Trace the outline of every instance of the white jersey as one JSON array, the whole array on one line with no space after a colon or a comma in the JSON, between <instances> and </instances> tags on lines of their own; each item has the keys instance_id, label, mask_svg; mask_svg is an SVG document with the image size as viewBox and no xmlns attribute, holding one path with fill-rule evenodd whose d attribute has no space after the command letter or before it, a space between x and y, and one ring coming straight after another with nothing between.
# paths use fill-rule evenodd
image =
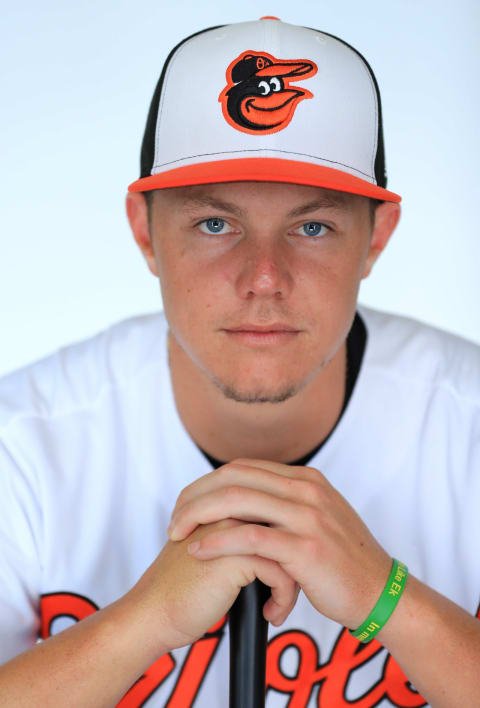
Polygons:
<instances>
[{"instance_id":1,"label":"white jersey","mask_svg":"<svg viewBox=\"0 0 480 708\"><path fill-rule=\"evenodd\" d=\"M185 486L211 470L211 464L188 435L176 410L168 364L166 318L162 313L127 320L85 342L78 343L2 379L0 383L0 660L4 661L29 648L39 636L48 637L118 598L134 585L167 540L166 530L177 496ZM361 368L350 401L332 435L308 463L322 472L356 510L389 554L405 562L415 576L476 615L480 597L480 512L480 350L476 345L411 320L359 307L368 335ZM267 708L337 708L353 704L362 708L427 705L377 640L362 646L342 627L319 614L301 593L295 608L282 627L270 626L267 659ZM228 703L228 627L222 621L194 645L161 657L118 705L125 707L224 708Z\"/></svg>"}]
</instances>

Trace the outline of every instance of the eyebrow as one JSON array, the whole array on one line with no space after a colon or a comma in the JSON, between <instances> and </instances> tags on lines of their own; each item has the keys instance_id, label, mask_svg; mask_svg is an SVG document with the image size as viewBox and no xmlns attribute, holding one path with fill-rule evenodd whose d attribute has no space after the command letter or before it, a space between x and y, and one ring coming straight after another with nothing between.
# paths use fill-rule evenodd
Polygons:
<instances>
[{"instance_id":1,"label":"eyebrow","mask_svg":"<svg viewBox=\"0 0 480 708\"><path fill-rule=\"evenodd\" d=\"M222 200L211 196L206 195L196 197L188 196L182 199L182 207L188 210L193 210L204 207L209 207L241 217L245 215L244 211L234 203ZM295 217L303 215L319 209L341 210L346 207L346 199L342 196L338 195L326 195L294 208L286 215L289 217Z\"/></svg>"},{"instance_id":2,"label":"eyebrow","mask_svg":"<svg viewBox=\"0 0 480 708\"><path fill-rule=\"evenodd\" d=\"M237 206L233 203L208 196L202 197L185 197L182 201L182 207L188 210L192 210L206 206L211 207L220 211L228 212L240 217L244 215L244 212Z\"/></svg>"},{"instance_id":3,"label":"eyebrow","mask_svg":"<svg viewBox=\"0 0 480 708\"><path fill-rule=\"evenodd\" d=\"M320 209L340 210L345 208L347 202L345 198L338 196L339 197L331 195L316 199L310 202L295 208L288 213L288 216L295 217Z\"/></svg>"}]
</instances>

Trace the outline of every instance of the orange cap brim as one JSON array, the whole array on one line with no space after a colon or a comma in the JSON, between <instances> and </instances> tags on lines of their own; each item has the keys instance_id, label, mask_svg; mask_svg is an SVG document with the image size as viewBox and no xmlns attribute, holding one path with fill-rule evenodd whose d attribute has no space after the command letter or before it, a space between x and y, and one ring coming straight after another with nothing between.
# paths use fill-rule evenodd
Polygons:
<instances>
[{"instance_id":1,"label":"orange cap brim","mask_svg":"<svg viewBox=\"0 0 480 708\"><path fill-rule=\"evenodd\" d=\"M134 192L213 183L249 181L289 183L317 187L355 194L390 202L400 202L402 197L368 181L336 169L311 163L275 158L239 158L233 159L200 163L179 167L139 179L129 185L128 190Z\"/></svg>"}]
</instances>

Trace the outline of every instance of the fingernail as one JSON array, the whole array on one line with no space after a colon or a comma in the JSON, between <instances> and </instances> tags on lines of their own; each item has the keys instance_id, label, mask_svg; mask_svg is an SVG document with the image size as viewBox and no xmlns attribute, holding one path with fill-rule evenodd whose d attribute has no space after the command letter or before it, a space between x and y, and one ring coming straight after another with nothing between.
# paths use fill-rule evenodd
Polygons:
<instances>
[{"instance_id":1,"label":"fingernail","mask_svg":"<svg viewBox=\"0 0 480 708\"><path fill-rule=\"evenodd\" d=\"M174 524L170 524L170 525L167 530L167 532L168 536L171 541L176 541L181 540L181 536L179 535L178 530L175 526Z\"/></svg>"},{"instance_id":2,"label":"fingernail","mask_svg":"<svg viewBox=\"0 0 480 708\"><path fill-rule=\"evenodd\" d=\"M170 537L169 535L171 541L178 541L182 539L182 536L178 533L178 529L174 527L171 527L170 533Z\"/></svg>"},{"instance_id":3,"label":"fingernail","mask_svg":"<svg viewBox=\"0 0 480 708\"><path fill-rule=\"evenodd\" d=\"M192 542L194 543L190 543L187 547L187 549L190 554L194 554L200 547L200 543L198 542Z\"/></svg>"}]
</instances>

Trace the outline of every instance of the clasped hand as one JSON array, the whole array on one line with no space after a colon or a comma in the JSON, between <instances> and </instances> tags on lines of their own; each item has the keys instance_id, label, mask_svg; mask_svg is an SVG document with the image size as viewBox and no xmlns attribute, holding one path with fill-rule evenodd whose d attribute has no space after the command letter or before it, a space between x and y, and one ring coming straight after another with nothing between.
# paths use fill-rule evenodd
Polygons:
<instances>
[{"instance_id":1,"label":"clasped hand","mask_svg":"<svg viewBox=\"0 0 480 708\"><path fill-rule=\"evenodd\" d=\"M234 556L254 556L274 562L295 582L289 593L276 591L264 606L264 618L276 625L281 624L292 610L300 588L319 612L349 628L356 628L366 617L377 600L390 570L391 558L375 539L355 511L318 470L308 467L295 467L271 461L239 458L196 480L182 491L172 514L169 535L171 541L184 541L201 525L214 525L202 534L194 534L194 540L188 546L188 553L204 561ZM232 518L238 523L217 524Z\"/></svg>"}]
</instances>

